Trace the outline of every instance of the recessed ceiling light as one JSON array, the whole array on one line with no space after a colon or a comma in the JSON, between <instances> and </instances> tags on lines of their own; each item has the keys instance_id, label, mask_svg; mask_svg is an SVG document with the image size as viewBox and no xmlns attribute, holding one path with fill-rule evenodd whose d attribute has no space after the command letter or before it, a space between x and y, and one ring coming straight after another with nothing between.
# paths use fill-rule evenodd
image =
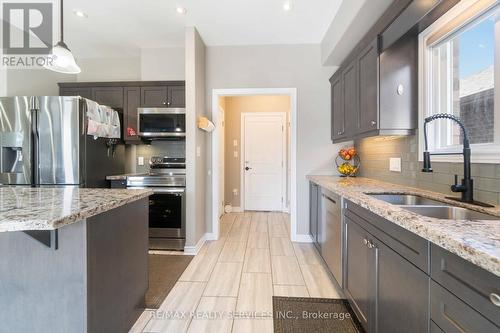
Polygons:
<instances>
[{"instance_id":1,"label":"recessed ceiling light","mask_svg":"<svg viewBox=\"0 0 500 333\"><path fill-rule=\"evenodd\" d=\"M83 18L88 18L88 15L84 12L80 10L74 10L73 13L77 16Z\"/></svg>"},{"instance_id":2,"label":"recessed ceiling light","mask_svg":"<svg viewBox=\"0 0 500 333\"><path fill-rule=\"evenodd\" d=\"M283 5L283 10L286 11L290 11L292 8L292 4L288 1L286 1Z\"/></svg>"},{"instance_id":3,"label":"recessed ceiling light","mask_svg":"<svg viewBox=\"0 0 500 333\"><path fill-rule=\"evenodd\" d=\"M176 10L178 14L185 15L187 13L187 9L183 7L177 7Z\"/></svg>"}]
</instances>

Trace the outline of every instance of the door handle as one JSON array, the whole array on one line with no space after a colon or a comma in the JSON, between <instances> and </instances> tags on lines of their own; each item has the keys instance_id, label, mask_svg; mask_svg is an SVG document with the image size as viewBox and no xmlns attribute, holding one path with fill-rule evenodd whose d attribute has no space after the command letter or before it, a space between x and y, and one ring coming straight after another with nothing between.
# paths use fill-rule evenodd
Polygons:
<instances>
[{"instance_id":1,"label":"door handle","mask_svg":"<svg viewBox=\"0 0 500 333\"><path fill-rule=\"evenodd\" d=\"M251 168L247 166L248 167L245 167L246 172L247 171L251 169L253 168Z\"/></svg>"}]
</instances>

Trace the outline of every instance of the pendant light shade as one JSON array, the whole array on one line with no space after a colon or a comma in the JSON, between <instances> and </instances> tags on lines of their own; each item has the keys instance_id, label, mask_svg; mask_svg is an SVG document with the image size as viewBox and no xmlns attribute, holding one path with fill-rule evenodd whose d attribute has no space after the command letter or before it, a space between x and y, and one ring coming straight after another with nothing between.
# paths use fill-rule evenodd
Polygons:
<instances>
[{"instance_id":1,"label":"pendant light shade","mask_svg":"<svg viewBox=\"0 0 500 333\"><path fill-rule=\"evenodd\" d=\"M70 50L63 40L64 35L63 26L63 0L61 0L61 7L60 5L61 12L60 31L61 40L52 48L51 53L49 57L50 59L44 67L47 69L60 73L69 74L77 74L81 72L81 68L77 65L74 57Z\"/></svg>"},{"instance_id":2,"label":"pendant light shade","mask_svg":"<svg viewBox=\"0 0 500 333\"><path fill-rule=\"evenodd\" d=\"M67 46L63 41L59 41L52 49L51 53L50 60L45 67L50 70L61 73L70 74L77 74L81 72L81 68L77 65L73 55Z\"/></svg>"}]
</instances>

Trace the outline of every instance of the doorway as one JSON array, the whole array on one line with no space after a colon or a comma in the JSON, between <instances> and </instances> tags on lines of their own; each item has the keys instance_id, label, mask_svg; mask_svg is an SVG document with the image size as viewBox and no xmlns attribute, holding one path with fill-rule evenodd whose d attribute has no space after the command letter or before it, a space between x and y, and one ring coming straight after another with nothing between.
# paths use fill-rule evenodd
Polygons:
<instances>
[{"instance_id":1,"label":"doorway","mask_svg":"<svg viewBox=\"0 0 500 333\"><path fill-rule=\"evenodd\" d=\"M219 239L219 220L224 211L224 205L231 205L233 213L246 210L290 212L290 235L292 240L296 239L296 153L296 117L297 109L295 88L269 88L267 89L214 89L212 95L212 120L217 126L212 135L212 233L207 235L207 239ZM287 101L286 111L270 100L276 96L276 101ZM230 101L234 104L238 100L239 108L232 107ZM237 134L231 132L230 127L237 128Z\"/></svg>"},{"instance_id":2,"label":"doorway","mask_svg":"<svg viewBox=\"0 0 500 333\"><path fill-rule=\"evenodd\" d=\"M285 201L286 197L287 180L286 175L287 156L286 151L286 112L277 112L273 113L241 113L241 146L242 154L241 179L242 209L253 211L284 211L287 205Z\"/></svg>"}]
</instances>

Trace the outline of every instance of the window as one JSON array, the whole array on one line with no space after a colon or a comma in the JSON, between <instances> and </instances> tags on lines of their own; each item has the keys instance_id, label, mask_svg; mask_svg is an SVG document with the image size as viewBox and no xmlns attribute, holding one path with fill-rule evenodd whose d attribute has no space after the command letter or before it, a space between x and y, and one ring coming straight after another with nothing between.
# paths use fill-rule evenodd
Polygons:
<instances>
[{"instance_id":1,"label":"window","mask_svg":"<svg viewBox=\"0 0 500 333\"><path fill-rule=\"evenodd\" d=\"M432 114L447 113L457 116L462 120L468 132L472 148L472 162L500 162L500 90L494 86L500 84L500 6L493 1L468 1L467 8L462 4L453 9L420 36L421 72L423 83L420 115L422 127L424 118ZM435 152L448 152L460 150L462 139L460 128L453 122L446 120L438 120L428 124L428 134L429 150ZM453 157L441 156L435 160L454 161Z\"/></svg>"}]
</instances>

